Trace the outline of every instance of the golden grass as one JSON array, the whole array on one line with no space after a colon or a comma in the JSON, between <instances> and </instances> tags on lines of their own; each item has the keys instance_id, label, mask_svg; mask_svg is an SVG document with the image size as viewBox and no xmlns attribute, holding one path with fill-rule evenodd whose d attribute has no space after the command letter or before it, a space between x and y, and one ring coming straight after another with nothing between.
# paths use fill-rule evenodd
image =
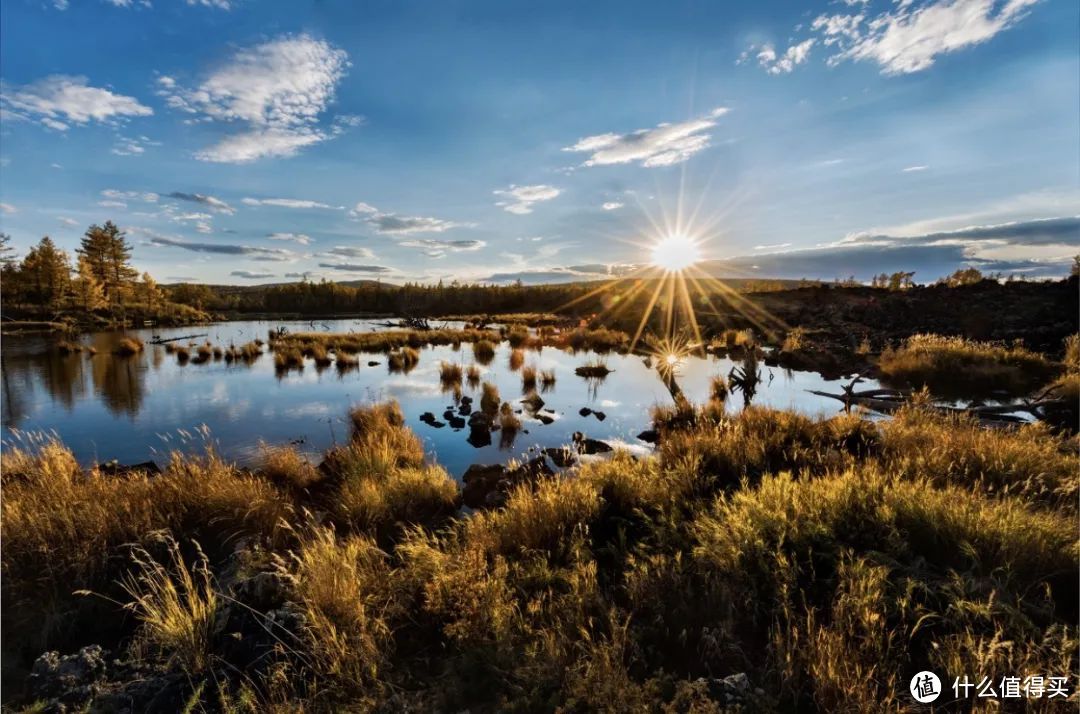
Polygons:
<instances>
[{"instance_id":1,"label":"golden grass","mask_svg":"<svg viewBox=\"0 0 1080 714\"><path fill-rule=\"evenodd\" d=\"M511 371L516 371L523 366L525 358L524 350L517 348L513 348L510 353L508 359L508 366Z\"/></svg>"},{"instance_id":2,"label":"golden grass","mask_svg":"<svg viewBox=\"0 0 1080 714\"><path fill-rule=\"evenodd\" d=\"M275 369L282 372L294 369L303 369L304 363L303 355L299 349L293 348L280 348L275 349L274 356Z\"/></svg>"},{"instance_id":3,"label":"golden grass","mask_svg":"<svg viewBox=\"0 0 1080 714\"><path fill-rule=\"evenodd\" d=\"M141 339L134 337L125 337L119 341L113 351L114 355L125 357L133 356L142 352L144 348L144 344Z\"/></svg>"},{"instance_id":4,"label":"golden grass","mask_svg":"<svg viewBox=\"0 0 1080 714\"><path fill-rule=\"evenodd\" d=\"M601 378L605 377L612 371L603 359L595 358L575 368L575 375L588 378Z\"/></svg>"},{"instance_id":5,"label":"golden grass","mask_svg":"<svg viewBox=\"0 0 1080 714\"><path fill-rule=\"evenodd\" d=\"M1003 390L1011 394L1022 394L1045 382L1055 371L1054 365L1041 355L1019 346L1008 346L929 334L922 334L909 337L900 348L888 348L880 355L879 366L885 377L915 387L926 385L935 393L948 396L979 395L995 390Z\"/></svg>"},{"instance_id":6,"label":"golden grass","mask_svg":"<svg viewBox=\"0 0 1080 714\"><path fill-rule=\"evenodd\" d=\"M470 364L466 371L466 377L470 387L475 388L479 385L481 378L481 372L479 367L475 364Z\"/></svg>"},{"instance_id":7,"label":"golden grass","mask_svg":"<svg viewBox=\"0 0 1080 714\"><path fill-rule=\"evenodd\" d=\"M490 414L495 414L499 409L501 400L498 388L494 383L488 382L483 382L480 405L483 412Z\"/></svg>"},{"instance_id":8,"label":"golden grass","mask_svg":"<svg viewBox=\"0 0 1080 714\"><path fill-rule=\"evenodd\" d=\"M394 352L389 353L387 357L388 366L391 371L396 371L409 372L418 364L420 357L419 350L406 346Z\"/></svg>"},{"instance_id":9,"label":"golden grass","mask_svg":"<svg viewBox=\"0 0 1080 714\"><path fill-rule=\"evenodd\" d=\"M538 370L533 366L527 366L522 369L521 375L522 377L522 389L525 393L536 390Z\"/></svg>"},{"instance_id":10,"label":"golden grass","mask_svg":"<svg viewBox=\"0 0 1080 714\"><path fill-rule=\"evenodd\" d=\"M463 378L463 370L460 364L447 362L444 361L440 363L440 381L443 386L449 388L457 387L461 385Z\"/></svg>"},{"instance_id":11,"label":"golden grass","mask_svg":"<svg viewBox=\"0 0 1080 714\"><path fill-rule=\"evenodd\" d=\"M786 352L795 352L803 349L806 345L806 332L804 328L800 327L795 327L787 333L781 347L781 351Z\"/></svg>"},{"instance_id":12,"label":"golden grass","mask_svg":"<svg viewBox=\"0 0 1080 714\"><path fill-rule=\"evenodd\" d=\"M540 375L541 385L542 389L547 390L555 386L556 380L556 374L554 369L550 369L546 370L541 370Z\"/></svg>"},{"instance_id":13,"label":"golden grass","mask_svg":"<svg viewBox=\"0 0 1080 714\"><path fill-rule=\"evenodd\" d=\"M920 669L990 676L1035 672L1077 677L1077 481L1080 465L1074 441L1040 426L993 432L968 421L910 408L877 425L851 415L817 419L760 407L729 415L684 403L671 409L655 457L615 453L610 460L583 463L570 477L524 478L508 489L503 505L458 517L459 487L442 468L425 463L423 448L395 402L361 407L350 413L351 439L329 452L318 473L292 449L277 450L247 474L212 455L176 458L161 477L84 475L67 449L50 439L4 451L2 519L5 644L33 642L31 654L70 642L63 634L92 620L124 633L123 618L99 599L70 597L71 590L90 589L116 599L130 598L140 627L123 656L181 675L194 691L216 692L221 702L249 702L245 711L594 711L723 711L728 704L709 680L744 671L752 685L743 707L750 711L907 710L907 676ZM272 601L249 600L234 579L270 573L284 586ZM251 637L262 643L257 666L235 653ZM238 640L231 634L239 613L257 623ZM162 531L171 533L173 546L161 548ZM500 418L514 412L496 399Z\"/></svg>"},{"instance_id":14,"label":"golden grass","mask_svg":"<svg viewBox=\"0 0 1080 714\"><path fill-rule=\"evenodd\" d=\"M494 358L495 354L495 343L488 339L479 339L473 343L473 355L475 360L479 363L483 365L489 364Z\"/></svg>"}]
</instances>

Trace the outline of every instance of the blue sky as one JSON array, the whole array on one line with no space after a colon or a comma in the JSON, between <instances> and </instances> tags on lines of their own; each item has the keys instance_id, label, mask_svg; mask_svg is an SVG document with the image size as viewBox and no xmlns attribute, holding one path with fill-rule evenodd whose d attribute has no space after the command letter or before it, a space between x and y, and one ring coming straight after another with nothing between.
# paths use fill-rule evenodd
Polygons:
<instances>
[{"instance_id":1,"label":"blue sky","mask_svg":"<svg viewBox=\"0 0 1080 714\"><path fill-rule=\"evenodd\" d=\"M86 226L112 219L129 232L136 266L161 280L253 284L299 278L411 280L571 280L619 272L649 259L648 246L671 231L697 238L716 273L768 277L842 277L911 268L927 281L965 265L1042 277L1063 274L1080 246L1080 8L1074 0L848 0L825 2L381 2L233 0L8 0L0 6L0 225L21 252L45 234L72 252Z\"/></svg>"}]
</instances>

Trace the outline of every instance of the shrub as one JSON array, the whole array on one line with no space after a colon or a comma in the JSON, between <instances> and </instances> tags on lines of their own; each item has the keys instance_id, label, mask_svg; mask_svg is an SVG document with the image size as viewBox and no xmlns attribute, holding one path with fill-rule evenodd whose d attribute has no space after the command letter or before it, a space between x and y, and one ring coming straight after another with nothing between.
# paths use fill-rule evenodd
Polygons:
<instances>
[{"instance_id":1,"label":"shrub","mask_svg":"<svg viewBox=\"0 0 1080 714\"><path fill-rule=\"evenodd\" d=\"M806 338L806 332L804 328L800 327L796 327L788 332L781 347L781 351L786 352L795 352L801 350L805 346Z\"/></svg>"}]
</instances>

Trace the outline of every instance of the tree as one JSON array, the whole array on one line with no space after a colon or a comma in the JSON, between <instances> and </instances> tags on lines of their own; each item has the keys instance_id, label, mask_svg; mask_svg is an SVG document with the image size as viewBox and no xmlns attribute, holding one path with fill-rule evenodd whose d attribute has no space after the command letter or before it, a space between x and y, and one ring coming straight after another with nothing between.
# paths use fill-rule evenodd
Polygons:
<instances>
[{"instance_id":1,"label":"tree","mask_svg":"<svg viewBox=\"0 0 1080 714\"><path fill-rule=\"evenodd\" d=\"M9 234L0 233L0 266L14 265L17 261L14 248L10 246L10 242L11 238Z\"/></svg>"},{"instance_id":2,"label":"tree","mask_svg":"<svg viewBox=\"0 0 1080 714\"><path fill-rule=\"evenodd\" d=\"M913 286L912 276L916 273L913 271L907 272L899 271L888 276L887 286L889 290L896 290L907 289Z\"/></svg>"},{"instance_id":3,"label":"tree","mask_svg":"<svg viewBox=\"0 0 1080 714\"><path fill-rule=\"evenodd\" d=\"M941 281L945 285L952 287L975 284L983 280L984 276L977 268L971 267L958 269L952 274Z\"/></svg>"},{"instance_id":4,"label":"tree","mask_svg":"<svg viewBox=\"0 0 1080 714\"><path fill-rule=\"evenodd\" d=\"M42 238L38 245L32 248L23 260L20 268L26 289L30 292L30 297L40 304L56 307L66 294L70 283L71 266L67 253L57 248L51 239L47 236Z\"/></svg>"},{"instance_id":5,"label":"tree","mask_svg":"<svg viewBox=\"0 0 1080 714\"><path fill-rule=\"evenodd\" d=\"M141 281L135 287L136 298L138 302L145 304L148 311L153 312L157 304L161 301L162 297L161 291L156 282L148 272L144 272Z\"/></svg>"},{"instance_id":6,"label":"tree","mask_svg":"<svg viewBox=\"0 0 1080 714\"><path fill-rule=\"evenodd\" d=\"M1080 254L1074 256L1070 271L1070 276L1080 276Z\"/></svg>"},{"instance_id":7,"label":"tree","mask_svg":"<svg viewBox=\"0 0 1080 714\"><path fill-rule=\"evenodd\" d=\"M85 256L80 255L78 259L77 277L72 283L72 296L74 305L89 311L93 311L102 307L106 304L102 285Z\"/></svg>"},{"instance_id":8,"label":"tree","mask_svg":"<svg viewBox=\"0 0 1080 714\"><path fill-rule=\"evenodd\" d=\"M128 244L124 233L111 221L107 221L104 226L92 225L86 232L82 240L78 253L86 258L90 269L101 283L107 301L114 305L121 297L125 290L138 274L136 270L130 266L131 248Z\"/></svg>"}]
</instances>

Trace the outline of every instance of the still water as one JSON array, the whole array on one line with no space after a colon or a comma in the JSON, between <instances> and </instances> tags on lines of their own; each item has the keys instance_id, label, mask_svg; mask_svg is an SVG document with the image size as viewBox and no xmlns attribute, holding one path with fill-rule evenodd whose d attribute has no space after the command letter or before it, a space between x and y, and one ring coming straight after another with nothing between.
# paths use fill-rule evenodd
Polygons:
<instances>
[{"instance_id":1,"label":"still water","mask_svg":"<svg viewBox=\"0 0 1080 714\"><path fill-rule=\"evenodd\" d=\"M360 367L342 374L333 366L320 371L307 359L304 370L276 374L271 352L250 364L217 361L182 365L162 347L148 344L154 335L164 338L206 333L193 342L226 346L266 338L268 329L284 326L291 331L366 332L385 328L364 319L310 322L251 321L219 323L210 326L104 332L83 336L80 343L96 348L97 354L58 355L51 336L5 336L0 354L2 373L2 417L6 441L11 441L13 430L55 432L85 465L115 459L122 463L163 460L171 450L203 450L207 439L226 457L246 464L256 460L260 443L294 443L315 461L325 449L348 438L347 414L352 406L393 398L400 402L408 423L423 439L430 458L458 477L473 463L496 463L535 455L537 448L565 445L576 431L645 454L651 447L636 436L650 425L649 408L673 401L661 378L638 356L610 354L602 357L613 372L601 381L582 379L573 369L598 356L588 352L570 353L551 348L526 352L525 364L556 371L555 387L540 394L555 421L547 425L523 412L523 429L511 445L494 444L477 448L466 442L470 430L427 425L419 417L430 411L440 423L454 399L440 388L439 362L473 363L470 345L422 347L420 363L407 374L390 372L383 354L360 354ZM817 414L835 414L840 403L807 393L811 389L839 392L839 385L810 372L793 372L761 365L762 380L753 403ZM734 363L725 358L688 358L679 369L678 384L692 401L706 400L712 375L727 375ZM520 371L509 368L510 347L504 341L489 365L482 367L483 380L497 384L503 400L515 404L523 396ZM113 346L127 333L148 342L143 354L128 358L112 356ZM741 409L744 400L738 392L728 399L728 410ZM465 382L462 391L479 402L479 393ZM606 418L579 414L583 407L602 412Z\"/></svg>"}]
</instances>

